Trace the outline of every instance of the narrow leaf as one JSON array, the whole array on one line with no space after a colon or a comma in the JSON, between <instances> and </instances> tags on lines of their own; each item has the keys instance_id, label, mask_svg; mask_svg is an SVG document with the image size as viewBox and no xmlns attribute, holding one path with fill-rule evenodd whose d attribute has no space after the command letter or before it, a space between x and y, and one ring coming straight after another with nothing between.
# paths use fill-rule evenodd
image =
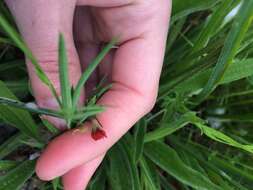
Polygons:
<instances>
[{"instance_id":1,"label":"narrow leaf","mask_svg":"<svg viewBox=\"0 0 253 190\"><path fill-rule=\"evenodd\" d=\"M17 164L19 162L14 161L4 160L0 160L0 171L7 171L14 168Z\"/></svg>"},{"instance_id":2,"label":"narrow leaf","mask_svg":"<svg viewBox=\"0 0 253 190\"><path fill-rule=\"evenodd\" d=\"M143 153L144 141L144 137L146 132L147 124L145 120L143 119L141 119L136 125L135 138L134 136L135 140L134 159L136 163L138 162L141 157Z\"/></svg>"},{"instance_id":3,"label":"narrow leaf","mask_svg":"<svg viewBox=\"0 0 253 190\"><path fill-rule=\"evenodd\" d=\"M160 142L154 141L155 142L147 143L145 146L145 153L147 156L149 158L157 165L166 172L174 177L181 182L185 184L198 190L221 190L221 188L213 183L212 181L197 171L185 165L178 155L175 150L172 149L172 148L165 144Z\"/></svg>"},{"instance_id":4,"label":"narrow leaf","mask_svg":"<svg viewBox=\"0 0 253 190\"><path fill-rule=\"evenodd\" d=\"M17 100L15 100L3 97L0 97L0 104L2 105L11 107L19 109L28 111L34 113L40 114L47 115L55 117L63 118L63 115L58 111L56 111L44 108L40 108L34 103L24 103Z\"/></svg>"},{"instance_id":5,"label":"narrow leaf","mask_svg":"<svg viewBox=\"0 0 253 190\"><path fill-rule=\"evenodd\" d=\"M150 167L151 164L147 162L145 158L143 156L140 160L140 165L142 170L144 174L147 179L149 188L151 190L156 190L160 189L160 181L157 180L158 176L158 171L156 171L154 167Z\"/></svg>"},{"instance_id":6,"label":"narrow leaf","mask_svg":"<svg viewBox=\"0 0 253 190\"><path fill-rule=\"evenodd\" d=\"M232 146L238 148L242 149L251 153L253 153L253 144L247 145L242 144L238 142L230 137L219 131L213 128L207 126L201 123L195 123L195 124L205 135L214 140L218 142Z\"/></svg>"},{"instance_id":7,"label":"narrow leaf","mask_svg":"<svg viewBox=\"0 0 253 190\"><path fill-rule=\"evenodd\" d=\"M45 73L41 67L38 63L37 59L35 58L30 50L24 42L20 36L12 26L6 21L1 13L0 14L0 25L5 31L9 36L12 41L21 49L29 60L30 60L34 67L36 73L40 80L47 86L48 86L51 92L58 102L60 106L60 103L61 105L59 98L53 85L50 80Z\"/></svg>"},{"instance_id":8,"label":"narrow leaf","mask_svg":"<svg viewBox=\"0 0 253 190\"><path fill-rule=\"evenodd\" d=\"M194 47L192 51L192 53L194 53L199 50L205 47L211 38L215 33L215 32L217 29L222 23L225 17L228 13L228 12L231 8L231 4L234 2L230 0L224 0L215 11L211 16L211 17L208 23L201 32L198 38L198 39L194 45Z\"/></svg>"},{"instance_id":9,"label":"narrow leaf","mask_svg":"<svg viewBox=\"0 0 253 190\"><path fill-rule=\"evenodd\" d=\"M21 188L28 179L34 174L35 164L35 160L32 161L28 160L29 161L25 161L2 177L0 177L0 190L20 190Z\"/></svg>"},{"instance_id":10,"label":"narrow leaf","mask_svg":"<svg viewBox=\"0 0 253 190\"><path fill-rule=\"evenodd\" d=\"M189 0L185 1L179 0L173 0L172 15L172 22L174 22L179 19L195 12L204 10L209 9L213 7L219 2L222 0L204 0L206 1L200 0Z\"/></svg>"},{"instance_id":11,"label":"narrow leaf","mask_svg":"<svg viewBox=\"0 0 253 190\"><path fill-rule=\"evenodd\" d=\"M60 34L59 41L59 59L58 57L59 63L59 74L61 91L62 101L62 107L65 112L67 112L71 111L72 107L71 89L68 70L68 61L65 44L64 38L62 34Z\"/></svg>"},{"instance_id":12,"label":"narrow leaf","mask_svg":"<svg viewBox=\"0 0 253 190\"><path fill-rule=\"evenodd\" d=\"M29 136L37 140L41 139L40 138L38 129L34 121L29 113L25 111L15 108L0 104L0 118L5 122L17 128L24 133ZM13 93L6 87L4 83L0 81L0 97L10 98L16 101L17 101L17 99Z\"/></svg>"},{"instance_id":13,"label":"narrow leaf","mask_svg":"<svg viewBox=\"0 0 253 190\"><path fill-rule=\"evenodd\" d=\"M82 75L74 91L73 98L73 106L77 106L81 93L83 87L86 82L92 73L97 67L99 64L110 50L113 48L117 41L117 39L113 39L99 54L89 65L85 71Z\"/></svg>"},{"instance_id":14,"label":"narrow leaf","mask_svg":"<svg viewBox=\"0 0 253 190\"><path fill-rule=\"evenodd\" d=\"M21 146L22 146L21 141L28 140L28 137L25 135L21 133L19 133L15 135L6 140L3 144L0 145L0 159L2 159L9 155L10 153L14 151Z\"/></svg>"},{"instance_id":15,"label":"narrow leaf","mask_svg":"<svg viewBox=\"0 0 253 190\"><path fill-rule=\"evenodd\" d=\"M160 139L169 135L173 133L190 123L191 123L192 118L195 118L195 113L193 112L188 112L182 115L176 120L170 123L164 124L162 126L155 130L150 132L145 135L145 142L148 142Z\"/></svg>"},{"instance_id":16,"label":"narrow leaf","mask_svg":"<svg viewBox=\"0 0 253 190\"><path fill-rule=\"evenodd\" d=\"M252 75L253 75L253 59L247 59L243 60L236 60L233 64L228 66L227 70L225 72L224 76L219 82L220 86L221 84L225 84L238 80L248 77ZM183 81L179 84L173 89L171 89L167 92L176 91L181 94L185 93L189 93L190 94L200 90L206 83L214 70L213 69L209 69L204 71L203 72L197 73L187 80Z\"/></svg>"},{"instance_id":17,"label":"narrow leaf","mask_svg":"<svg viewBox=\"0 0 253 190\"><path fill-rule=\"evenodd\" d=\"M225 44L218 61L206 85L202 91L196 99L196 103L199 103L205 99L217 86L219 82L222 78L227 68L232 62L233 59L236 54L236 53L239 48L240 44L244 37L252 21L253 17L253 1L249 1L245 0L247 1L243 1L243 3L234 22L233 26L225 42Z\"/></svg>"}]
</instances>

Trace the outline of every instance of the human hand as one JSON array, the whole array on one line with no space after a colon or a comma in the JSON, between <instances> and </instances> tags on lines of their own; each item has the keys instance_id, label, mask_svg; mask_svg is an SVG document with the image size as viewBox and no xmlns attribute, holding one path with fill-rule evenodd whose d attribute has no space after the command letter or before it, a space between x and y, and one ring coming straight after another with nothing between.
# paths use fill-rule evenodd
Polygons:
<instances>
[{"instance_id":1,"label":"human hand","mask_svg":"<svg viewBox=\"0 0 253 190\"><path fill-rule=\"evenodd\" d=\"M37 163L36 170L38 176L43 180L50 180L63 175L63 182L65 190L79 190L84 189L96 169L101 162L107 150L125 134L135 122L151 110L155 102L163 60L167 34L170 9L170 0L77 0L46 0L5 0L16 19L19 28L25 40L44 70L55 86L59 94L60 88L58 77L58 38L59 32L63 33L66 41L69 60L69 69L71 84L75 85L81 74L81 70L86 67L99 51L101 42L107 42L116 36L120 36L119 48L112 51L101 64L85 88L82 99L88 96L90 91L103 76L108 75L113 86L97 103L106 107L106 111L98 115L97 117L108 137L95 142L89 133L68 131L53 140L42 154ZM56 108L57 105L50 92L41 82L36 75L31 64L27 61L28 70L36 101L40 107ZM64 127L64 122L51 118L47 118L59 128ZM71 31L74 24L74 33Z\"/></svg>"}]
</instances>

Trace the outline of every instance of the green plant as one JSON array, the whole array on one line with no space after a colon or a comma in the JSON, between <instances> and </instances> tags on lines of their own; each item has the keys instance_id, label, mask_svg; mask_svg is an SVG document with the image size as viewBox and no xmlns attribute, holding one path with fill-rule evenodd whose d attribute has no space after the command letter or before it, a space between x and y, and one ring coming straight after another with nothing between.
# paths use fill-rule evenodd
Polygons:
<instances>
[{"instance_id":1,"label":"green plant","mask_svg":"<svg viewBox=\"0 0 253 190\"><path fill-rule=\"evenodd\" d=\"M164 63L157 102L153 111L140 120L129 133L128 133L111 149L90 183L89 190L130 190L172 190L180 189L185 190L193 189L206 190L229 190L234 189L251 190L253 183L253 164L252 160L253 144L253 132L252 128L253 118L253 77L253 28L252 24L253 12L253 2L245 0L193 0L187 1L173 0L173 10ZM60 61L62 97L58 97L61 106L59 111L41 109L22 103L15 98L14 93L19 99L32 101L27 83L27 75L24 71L23 60L19 58L16 52L17 47L23 51L27 57L34 59L26 48L20 37L9 27L4 26L7 22L12 23L11 17L4 7L0 6L0 32L0 79L4 82L0 82L0 96L6 98L0 98L0 123L8 124L18 128L19 132L5 140L0 147L0 171L5 171L5 175L0 176L0 189L18 189L22 186L30 185L27 181L38 181L33 174L34 161L27 161L27 155L35 155L45 142L39 138L42 130L37 127L43 123L34 115L29 114L27 110L40 114L47 114L64 118L70 127L90 116L94 115L104 109L95 105L96 99L87 104L87 108L94 106L97 110L86 117L73 118L78 110L71 113L64 112L64 110L73 110L79 98L81 88L104 54L100 55L88 70L73 93L68 83L66 70L67 64L63 38L60 37L59 49ZM60 181L56 180L52 183L37 182L39 189L61 189ZM13 158L12 154L22 147L30 147L28 153L24 152L20 159ZM16 79L5 75L7 71L13 71L19 73ZM14 183L6 183L13 177L14 173L22 177ZM48 86L53 89L39 68L38 73ZM110 48L113 42L103 51L105 54ZM20 122L20 114L25 119L25 123Z\"/></svg>"},{"instance_id":2,"label":"green plant","mask_svg":"<svg viewBox=\"0 0 253 190\"><path fill-rule=\"evenodd\" d=\"M93 98L85 107L81 108L78 107L78 102L80 98L81 91L85 83L88 79L91 74L96 68L101 61L114 45L116 41L115 39L111 41L97 57L93 61L82 75L76 87L74 87L69 84L68 67L68 61L66 53L66 49L64 39L62 35L60 35L59 40L59 73L61 92L61 97L58 96L54 87L52 83L42 69L30 51L22 41L19 36L14 30L4 19L0 14L0 22L3 28L9 35L12 40L16 43L18 47L24 51L26 56L30 59L35 68L35 71L40 79L44 84L48 86L58 103L59 109L58 111L46 109L44 108L40 109L33 106L32 107L16 100L12 100L5 97L0 97L0 103L11 106L28 110L32 112L38 113L42 114L61 118L65 119L68 129L74 123L80 124L89 117L103 111L102 106L95 106L96 99Z\"/></svg>"}]
</instances>

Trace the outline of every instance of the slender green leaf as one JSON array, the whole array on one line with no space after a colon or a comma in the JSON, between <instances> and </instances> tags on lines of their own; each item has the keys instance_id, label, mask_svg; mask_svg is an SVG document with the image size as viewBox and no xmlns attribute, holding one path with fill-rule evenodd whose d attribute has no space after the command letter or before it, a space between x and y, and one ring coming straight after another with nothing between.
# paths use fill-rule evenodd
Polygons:
<instances>
[{"instance_id":1,"label":"slender green leaf","mask_svg":"<svg viewBox=\"0 0 253 190\"><path fill-rule=\"evenodd\" d=\"M88 190L105 190L106 186L105 184L106 182L105 168L103 164L96 172L96 174L92 181L90 183Z\"/></svg>"},{"instance_id":2,"label":"slender green leaf","mask_svg":"<svg viewBox=\"0 0 253 190\"><path fill-rule=\"evenodd\" d=\"M0 37L0 44L8 44L13 45L13 44L9 39Z\"/></svg>"},{"instance_id":3,"label":"slender green leaf","mask_svg":"<svg viewBox=\"0 0 253 190\"><path fill-rule=\"evenodd\" d=\"M135 145L134 158L135 162L138 162L141 157L143 152L144 142L144 137L146 132L147 124L145 120L143 119L142 119L136 124L135 139Z\"/></svg>"},{"instance_id":4,"label":"slender green leaf","mask_svg":"<svg viewBox=\"0 0 253 190\"><path fill-rule=\"evenodd\" d=\"M189 0L185 1L179 0L173 0L172 3L173 7L172 8L173 12L172 13L172 22L173 22L179 19L195 12L204 10L209 9L215 6L221 0Z\"/></svg>"},{"instance_id":5,"label":"slender green leaf","mask_svg":"<svg viewBox=\"0 0 253 190\"><path fill-rule=\"evenodd\" d=\"M222 177L223 178L223 182L221 183L225 183L227 182L231 185L238 187L242 186L241 185L233 180L233 178L225 171L227 170L222 170L222 167L218 165L212 163L212 161L218 159L218 157L221 157L225 155L212 154L215 153L211 151L209 147L205 147L197 143L193 143L192 141L188 141L188 143L184 142L182 142L182 139L171 138L169 139L173 142L173 146L186 152L193 157L200 161L205 168L206 169L211 170ZM245 177L250 179L249 174L244 171L237 168L237 170L232 171L238 171L237 175L240 175L240 177ZM230 167L231 167L231 158L227 158L225 162L229 163ZM231 186L229 189L233 189ZM205 154L206 158L203 156ZM238 189L242 189L244 188L240 188ZM220 177L219 182L221 179ZM175 145L176 142L176 147ZM233 167L235 167L233 169L236 167L232 166Z\"/></svg>"},{"instance_id":6,"label":"slender green leaf","mask_svg":"<svg viewBox=\"0 0 253 190\"><path fill-rule=\"evenodd\" d=\"M234 81L242 79L250 76L253 75L253 59L248 59L244 60L236 60L233 64L229 66L225 72L224 76L219 83L220 85L230 83ZM178 85L172 90L174 90L181 94L184 93L193 93L199 91L205 84L208 80L209 76L210 77L213 70L209 69L202 72L196 74L187 80L184 81Z\"/></svg>"},{"instance_id":7,"label":"slender green leaf","mask_svg":"<svg viewBox=\"0 0 253 190\"><path fill-rule=\"evenodd\" d=\"M192 53L193 53L205 47L211 38L215 33L215 32L217 29L222 23L229 10L231 9L231 4L232 6L233 1L229 0L224 0L219 6L215 12L212 15L206 27L204 27L204 28L200 34L195 44L194 42L194 47L192 51Z\"/></svg>"},{"instance_id":8,"label":"slender green leaf","mask_svg":"<svg viewBox=\"0 0 253 190\"><path fill-rule=\"evenodd\" d=\"M72 106L71 89L70 82L69 78L68 61L65 44L64 38L62 34L60 34L59 41L59 74L61 90L62 102L62 107L64 111L64 112L68 113L72 110Z\"/></svg>"},{"instance_id":9,"label":"slender green leaf","mask_svg":"<svg viewBox=\"0 0 253 190\"><path fill-rule=\"evenodd\" d=\"M60 186L60 178L57 178L52 181L53 190L58 190L58 189Z\"/></svg>"},{"instance_id":10,"label":"slender green leaf","mask_svg":"<svg viewBox=\"0 0 253 190\"><path fill-rule=\"evenodd\" d=\"M48 120L42 119L42 122L44 125L51 133L56 135L59 134L60 130L56 128L53 124L51 124Z\"/></svg>"},{"instance_id":11,"label":"slender green leaf","mask_svg":"<svg viewBox=\"0 0 253 190\"><path fill-rule=\"evenodd\" d=\"M38 129L34 121L29 113L25 111L15 108L0 104L0 118L5 122L17 128L24 133L29 136L33 138L38 140L40 139ZM17 100L17 99L13 93L6 87L4 83L0 81L0 97L4 97L14 99L12 100Z\"/></svg>"},{"instance_id":12,"label":"slender green leaf","mask_svg":"<svg viewBox=\"0 0 253 190\"><path fill-rule=\"evenodd\" d=\"M160 175L160 177L161 185L164 190L177 190L175 186L174 188L173 184L170 184L166 178L162 175Z\"/></svg>"},{"instance_id":13,"label":"slender green leaf","mask_svg":"<svg viewBox=\"0 0 253 190\"><path fill-rule=\"evenodd\" d=\"M122 144L117 144L119 145L116 145L111 149L109 153L110 167L108 171L107 170L107 175L108 175L112 190L137 190L136 187L136 177L134 177L135 172L133 169L133 159L131 162L131 159L126 151L126 150Z\"/></svg>"},{"instance_id":14,"label":"slender green leaf","mask_svg":"<svg viewBox=\"0 0 253 190\"><path fill-rule=\"evenodd\" d=\"M244 37L252 21L253 17L253 1L249 1L245 0L247 1L243 1L243 3L234 22L233 26L225 42L224 47L222 51L218 61L207 83L204 88L196 99L195 101L198 103L202 101L215 89L222 78L226 70L230 64L231 64L234 57L235 56L240 44Z\"/></svg>"},{"instance_id":15,"label":"slender green leaf","mask_svg":"<svg viewBox=\"0 0 253 190\"><path fill-rule=\"evenodd\" d=\"M4 160L0 160L0 171L7 171L14 168L17 164L17 162L16 161Z\"/></svg>"},{"instance_id":16,"label":"slender green leaf","mask_svg":"<svg viewBox=\"0 0 253 190\"><path fill-rule=\"evenodd\" d=\"M79 123L82 123L88 118L103 112L105 109L103 107L97 106L86 106L85 109L79 112L74 115L73 120L75 120Z\"/></svg>"},{"instance_id":17,"label":"slender green leaf","mask_svg":"<svg viewBox=\"0 0 253 190\"><path fill-rule=\"evenodd\" d=\"M149 158L157 165L166 172L174 177L181 182L194 188L198 190L221 190L221 188L213 183L211 180L201 174L201 173L186 165L185 165L176 152L176 151L167 145L163 143L155 141L145 144L145 153L147 156Z\"/></svg>"},{"instance_id":18,"label":"slender green leaf","mask_svg":"<svg viewBox=\"0 0 253 190\"><path fill-rule=\"evenodd\" d=\"M62 116L61 112L48 109L42 108L37 107L37 105L33 103L24 103L14 99L4 98L6 97L0 97L0 105L2 105L12 107L16 109L25 110L34 113L40 114L47 115L55 117L63 118L63 114Z\"/></svg>"},{"instance_id":19,"label":"slender green leaf","mask_svg":"<svg viewBox=\"0 0 253 190\"><path fill-rule=\"evenodd\" d=\"M85 71L82 75L74 91L73 98L73 106L77 106L81 93L83 87L86 82L92 73L97 67L99 64L110 50L112 49L117 42L117 39L115 38L107 45L106 46L99 54L89 65Z\"/></svg>"},{"instance_id":20,"label":"slender green leaf","mask_svg":"<svg viewBox=\"0 0 253 190\"><path fill-rule=\"evenodd\" d=\"M151 164L147 162L145 158L143 156L140 160L141 169L142 169L145 176L147 178L148 186L150 190L157 190L161 188L160 185L160 181L158 181L159 177L158 172L154 167L151 167Z\"/></svg>"},{"instance_id":21,"label":"slender green leaf","mask_svg":"<svg viewBox=\"0 0 253 190\"><path fill-rule=\"evenodd\" d=\"M211 157L209 162L214 163L218 167L224 169L226 171L232 172L233 174L238 176L241 177L248 179L249 181L253 181L253 172L252 170L250 171L245 168L241 168L232 163L231 163L227 160L225 160L215 156Z\"/></svg>"},{"instance_id":22,"label":"slender green leaf","mask_svg":"<svg viewBox=\"0 0 253 190\"><path fill-rule=\"evenodd\" d=\"M181 116L176 120L171 123L166 124L163 125L159 128L154 130L155 131L150 132L145 135L145 142L148 142L160 139L169 135L173 133L190 123L191 123L192 119L195 118L195 113L193 112L187 112Z\"/></svg>"},{"instance_id":23,"label":"slender green leaf","mask_svg":"<svg viewBox=\"0 0 253 190\"><path fill-rule=\"evenodd\" d=\"M0 25L6 32L12 40L24 53L31 62L33 65L35 69L35 71L40 80L46 85L47 85L58 102L60 106L61 103L55 89L53 85L45 73L42 69L38 62L31 52L22 39L13 27L6 21L1 13L0 14Z\"/></svg>"},{"instance_id":24,"label":"slender green leaf","mask_svg":"<svg viewBox=\"0 0 253 190\"><path fill-rule=\"evenodd\" d=\"M186 17L184 18L183 18L179 20L172 26L171 26L168 40L166 48L166 52L168 53L171 48L179 35L180 35L180 33L186 21ZM166 61L166 58L165 59Z\"/></svg>"},{"instance_id":25,"label":"slender green leaf","mask_svg":"<svg viewBox=\"0 0 253 190\"><path fill-rule=\"evenodd\" d=\"M253 153L253 144L247 145L242 144L236 141L230 137L219 131L213 128L207 126L201 123L195 123L195 124L205 135L214 140L218 142L232 146L238 148L242 149L251 153Z\"/></svg>"},{"instance_id":26,"label":"slender green leaf","mask_svg":"<svg viewBox=\"0 0 253 190\"><path fill-rule=\"evenodd\" d=\"M132 140L131 141L133 140L130 135L126 134L125 139L124 137L120 143L119 141L119 145L122 151L122 155L124 150L129 161L129 166L131 174L132 172L133 179L132 183L133 187L133 190L138 190L140 186L140 182L138 173L138 169L139 168L135 167L134 155L132 153L132 147L130 142L128 141Z\"/></svg>"},{"instance_id":27,"label":"slender green leaf","mask_svg":"<svg viewBox=\"0 0 253 190\"><path fill-rule=\"evenodd\" d=\"M12 152L14 151L21 146L22 146L21 140L22 141L28 140L28 137L25 135L21 133L19 133L11 137L2 144L0 146L0 159L3 159L4 158Z\"/></svg>"},{"instance_id":28,"label":"slender green leaf","mask_svg":"<svg viewBox=\"0 0 253 190\"><path fill-rule=\"evenodd\" d=\"M28 179L34 174L35 164L35 160L32 161L28 160L26 161L25 161L9 172L5 175L1 177L0 178L0 190L20 190L21 188Z\"/></svg>"},{"instance_id":29,"label":"slender green leaf","mask_svg":"<svg viewBox=\"0 0 253 190\"><path fill-rule=\"evenodd\" d=\"M3 73L4 75L4 72L12 70L12 71L14 70L16 71L18 67L23 68L21 69L25 69L25 65L23 60L20 60L19 59L15 60L6 62L0 64L0 73Z\"/></svg>"},{"instance_id":30,"label":"slender green leaf","mask_svg":"<svg viewBox=\"0 0 253 190\"><path fill-rule=\"evenodd\" d=\"M13 17L8 9L6 9L5 2L4 1L0 1L0 11L8 21L9 22L13 25L15 26L14 18Z\"/></svg>"}]
</instances>

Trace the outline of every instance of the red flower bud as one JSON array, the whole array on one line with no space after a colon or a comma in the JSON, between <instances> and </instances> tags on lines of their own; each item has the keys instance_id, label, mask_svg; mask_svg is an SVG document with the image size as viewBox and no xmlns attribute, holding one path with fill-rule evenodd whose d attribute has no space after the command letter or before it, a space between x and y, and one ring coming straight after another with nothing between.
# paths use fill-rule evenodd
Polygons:
<instances>
[{"instance_id":1,"label":"red flower bud","mask_svg":"<svg viewBox=\"0 0 253 190\"><path fill-rule=\"evenodd\" d=\"M99 128L92 130L91 135L92 138L96 141L107 137L105 131Z\"/></svg>"}]
</instances>

